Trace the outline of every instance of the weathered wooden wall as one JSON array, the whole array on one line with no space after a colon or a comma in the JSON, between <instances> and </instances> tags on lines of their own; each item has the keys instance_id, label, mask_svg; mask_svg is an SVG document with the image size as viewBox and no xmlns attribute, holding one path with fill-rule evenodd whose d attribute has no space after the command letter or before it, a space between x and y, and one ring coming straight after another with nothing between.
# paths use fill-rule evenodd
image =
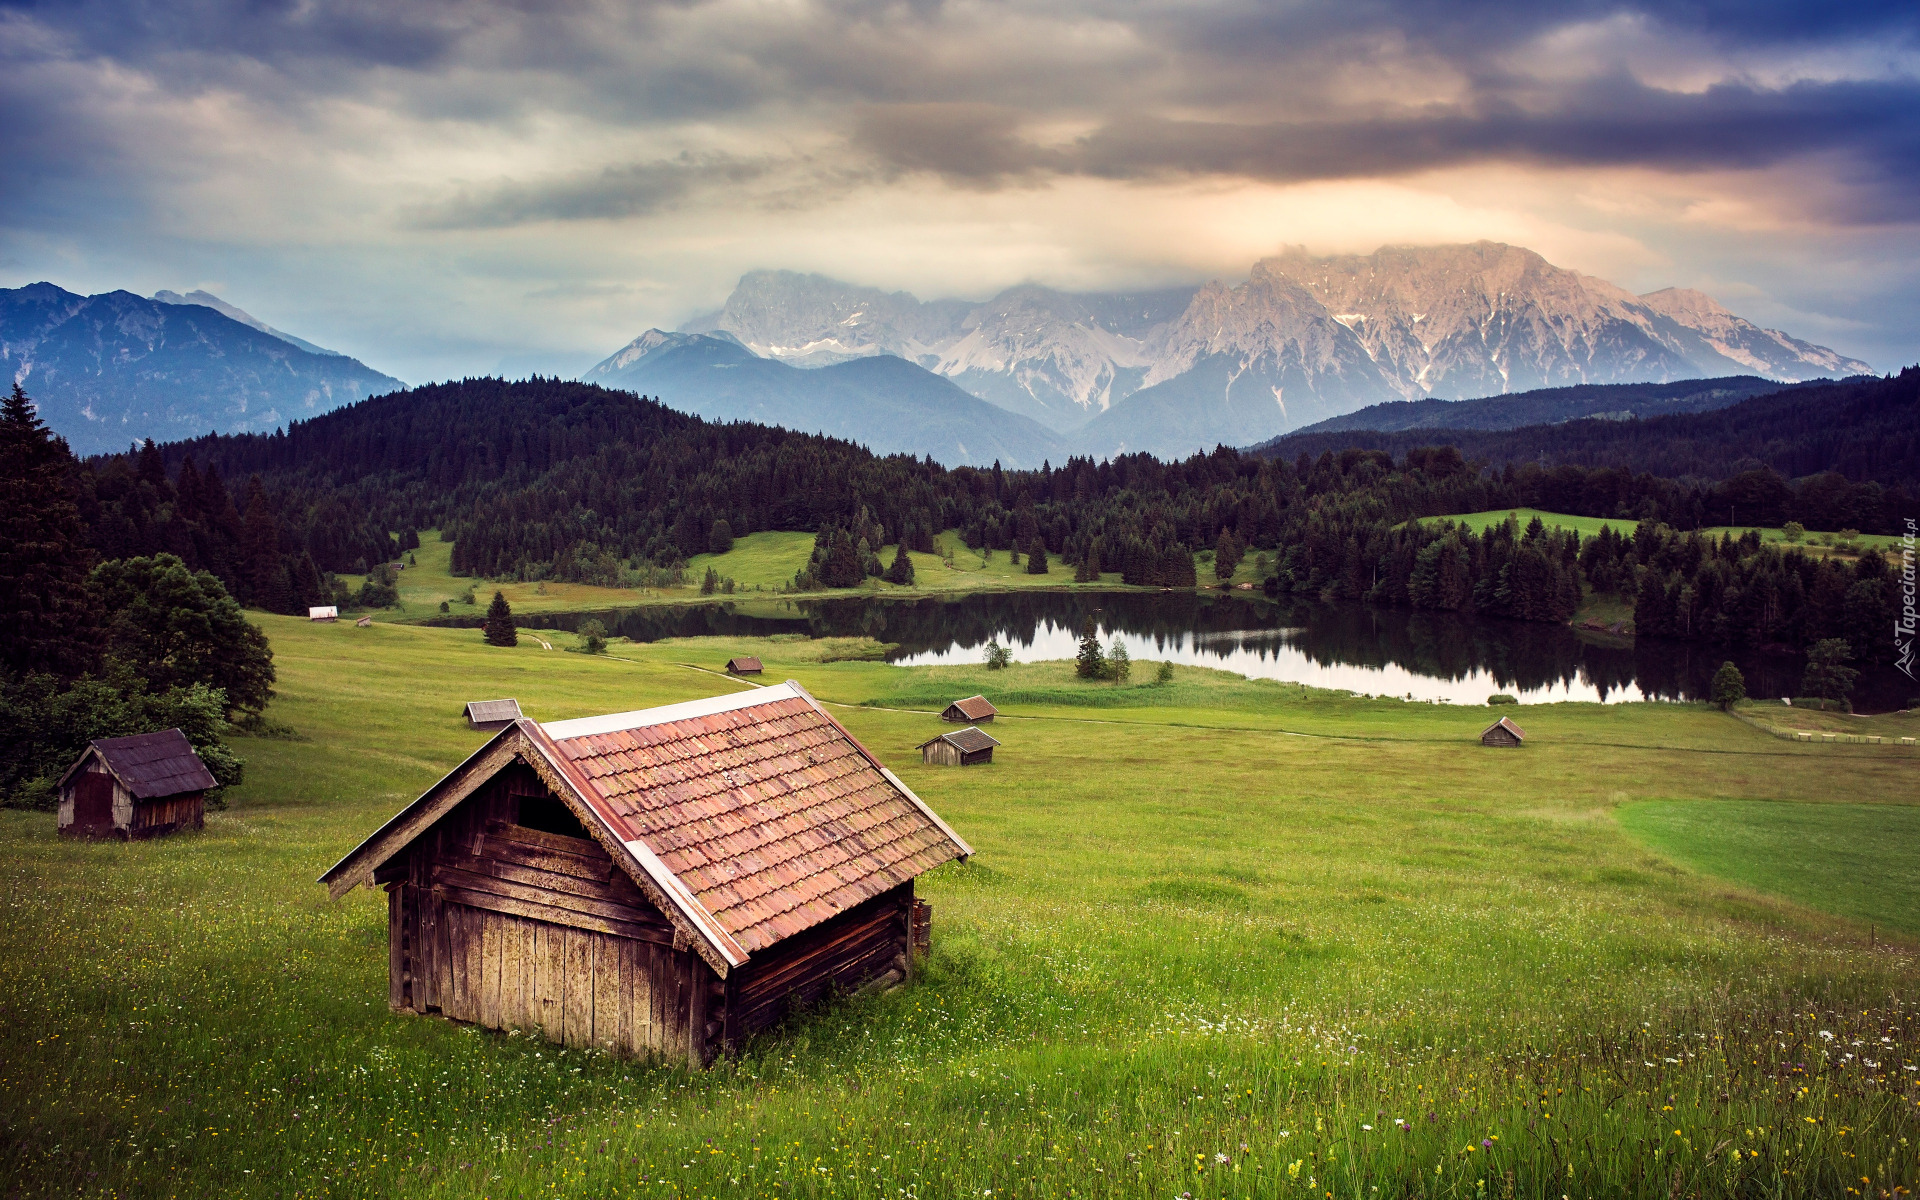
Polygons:
<instances>
[{"instance_id":1,"label":"weathered wooden wall","mask_svg":"<svg viewBox=\"0 0 1920 1200\"><path fill-rule=\"evenodd\" d=\"M707 1014L720 981L688 949L676 946L673 929L596 842L517 826L520 797L548 793L532 771L517 764L494 778L381 871L379 879L389 883L390 1001L394 1009L436 1013L491 1028L527 1030L571 1046L593 1046L617 1052L705 1059Z\"/></svg>"},{"instance_id":2,"label":"weathered wooden wall","mask_svg":"<svg viewBox=\"0 0 1920 1200\"><path fill-rule=\"evenodd\" d=\"M182 829L200 829L204 827L204 793L195 792L147 801L135 801L132 806L132 818L127 834L134 839L161 836Z\"/></svg>"},{"instance_id":3,"label":"weathered wooden wall","mask_svg":"<svg viewBox=\"0 0 1920 1200\"><path fill-rule=\"evenodd\" d=\"M958 748L943 740L935 740L922 747L923 762L927 764L953 766L962 765L962 756Z\"/></svg>"},{"instance_id":4,"label":"weathered wooden wall","mask_svg":"<svg viewBox=\"0 0 1920 1200\"><path fill-rule=\"evenodd\" d=\"M727 980L724 1041L728 1048L783 1019L792 1009L817 1002L835 991L849 992L894 972L898 981L905 981L911 970L909 949L913 886L911 880L820 925L754 954L746 965L732 972Z\"/></svg>"}]
</instances>

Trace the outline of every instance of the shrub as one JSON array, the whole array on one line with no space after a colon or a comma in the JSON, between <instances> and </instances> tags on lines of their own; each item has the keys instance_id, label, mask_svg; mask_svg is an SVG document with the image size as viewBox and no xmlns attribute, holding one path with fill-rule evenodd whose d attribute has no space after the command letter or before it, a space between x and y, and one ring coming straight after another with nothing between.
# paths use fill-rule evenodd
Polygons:
<instances>
[{"instance_id":1,"label":"shrub","mask_svg":"<svg viewBox=\"0 0 1920 1200\"><path fill-rule=\"evenodd\" d=\"M1174 678L1174 668L1172 662L1163 661L1159 663L1155 678L1156 684L1162 685L1169 684Z\"/></svg>"},{"instance_id":2,"label":"shrub","mask_svg":"<svg viewBox=\"0 0 1920 1200\"><path fill-rule=\"evenodd\" d=\"M590 654L600 654L605 652L607 645L607 630L603 622L597 619L588 619L575 631L581 642L580 651Z\"/></svg>"},{"instance_id":3,"label":"shrub","mask_svg":"<svg viewBox=\"0 0 1920 1200\"><path fill-rule=\"evenodd\" d=\"M1782 531L1784 540L1790 543L1799 543L1805 535L1805 528L1800 522L1790 521L1783 524Z\"/></svg>"},{"instance_id":4,"label":"shrub","mask_svg":"<svg viewBox=\"0 0 1920 1200\"><path fill-rule=\"evenodd\" d=\"M1725 661L1716 672L1711 683L1711 700L1725 710L1730 710L1734 704L1746 698L1743 675L1732 661Z\"/></svg>"},{"instance_id":5,"label":"shrub","mask_svg":"<svg viewBox=\"0 0 1920 1200\"><path fill-rule=\"evenodd\" d=\"M1487 704L1492 705L1514 705L1518 704L1517 698L1509 694L1501 693L1490 695L1487 700Z\"/></svg>"},{"instance_id":6,"label":"shrub","mask_svg":"<svg viewBox=\"0 0 1920 1200\"><path fill-rule=\"evenodd\" d=\"M987 670L998 670L1005 669L1011 661L1011 654L1009 648L1002 646L995 641L990 641L986 646L984 652L984 660Z\"/></svg>"}]
</instances>

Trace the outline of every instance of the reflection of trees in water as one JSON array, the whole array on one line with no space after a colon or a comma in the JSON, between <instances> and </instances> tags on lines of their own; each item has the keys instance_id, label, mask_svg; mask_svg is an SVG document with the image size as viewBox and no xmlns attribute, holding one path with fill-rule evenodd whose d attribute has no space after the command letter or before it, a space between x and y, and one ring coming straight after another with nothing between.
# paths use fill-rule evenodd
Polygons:
<instances>
[{"instance_id":1,"label":"reflection of trees in water","mask_svg":"<svg viewBox=\"0 0 1920 1200\"><path fill-rule=\"evenodd\" d=\"M730 603L526 615L517 620L524 627L572 631L588 618L598 618L616 635L643 642L672 637L803 635L815 637L865 636L899 646L896 656L983 648L989 641L1029 645L1049 627L1075 633L1091 615L1107 635L1122 633L1148 640L1164 651L1185 645L1224 661L1241 652L1265 659L1296 651L1321 667L1395 668L1453 682L1483 671L1502 689L1524 692L1586 683L1604 698L1635 684L1649 698L1706 700L1713 671L1729 656L1724 649L1648 639L1622 646L1599 644L1562 625L1479 619L1454 614L1195 593L1107 593L1035 591L897 600L868 598L754 602L750 613ZM1797 656L1734 655L1746 678L1748 694L1761 699L1796 693L1803 665ZM1909 695L1906 678L1884 667L1864 672L1854 700L1866 711L1898 708ZM477 619L450 618L430 624L478 626Z\"/></svg>"}]
</instances>

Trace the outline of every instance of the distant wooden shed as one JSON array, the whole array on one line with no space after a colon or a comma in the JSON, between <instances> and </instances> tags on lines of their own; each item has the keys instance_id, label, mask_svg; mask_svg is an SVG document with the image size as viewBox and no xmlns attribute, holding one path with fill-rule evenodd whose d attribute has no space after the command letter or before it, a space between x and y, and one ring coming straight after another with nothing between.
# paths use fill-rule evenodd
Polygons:
<instances>
[{"instance_id":1,"label":"distant wooden shed","mask_svg":"<svg viewBox=\"0 0 1920 1200\"><path fill-rule=\"evenodd\" d=\"M929 911L913 895L916 875L973 850L794 681L776 686L647 710L552 723L514 722L322 876L335 898L362 884L387 886L389 913L389 1003L397 1012L434 1013L492 1028L525 1029L569 1045L706 1062L801 1006L833 993L906 978Z\"/></svg>"},{"instance_id":2,"label":"distant wooden shed","mask_svg":"<svg viewBox=\"0 0 1920 1200\"><path fill-rule=\"evenodd\" d=\"M335 622L339 616L337 606L309 606L309 621L322 622Z\"/></svg>"},{"instance_id":3,"label":"distant wooden shed","mask_svg":"<svg viewBox=\"0 0 1920 1200\"><path fill-rule=\"evenodd\" d=\"M991 762L994 748L1001 743L975 726L937 736L920 745L924 763L936 765L965 766Z\"/></svg>"},{"instance_id":4,"label":"distant wooden shed","mask_svg":"<svg viewBox=\"0 0 1920 1200\"><path fill-rule=\"evenodd\" d=\"M179 728L175 728L152 733L93 741L59 781L58 830L63 836L131 840L162 836L184 828L203 828L205 794L219 785Z\"/></svg>"},{"instance_id":5,"label":"distant wooden shed","mask_svg":"<svg viewBox=\"0 0 1920 1200\"><path fill-rule=\"evenodd\" d=\"M1526 735L1520 727L1508 718L1502 717L1482 732L1480 739L1483 745L1509 747L1520 746L1524 741Z\"/></svg>"},{"instance_id":6,"label":"distant wooden shed","mask_svg":"<svg viewBox=\"0 0 1920 1200\"><path fill-rule=\"evenodd\" d=\"M523 717L516 698L468 702L463 712L472 729L492 731L502 728Z\"/></svg>"},{"instance_id":7,"label":"distant wooden shed","mask_svg":"<svg viewBox=\"0 0 1920 1200\"><path fill-rule=\"evenodd\" d=\"M976 695L953 702L940 714L943 720L955 723L991 723L997 715L997 709L982 696Z\"/></svg>"},{"instance_id":8,"label":"distant wooden shed","mask_svg":"<svg viewBox=\"0 0 1920 1200\"><path fill-rule=\"evenodd\" d=\"M758 657L748 656L741 656L728 659L726 666L727 673L738 675L754 675L763 674L763 663Z\"/></svg>"}]
</instances>

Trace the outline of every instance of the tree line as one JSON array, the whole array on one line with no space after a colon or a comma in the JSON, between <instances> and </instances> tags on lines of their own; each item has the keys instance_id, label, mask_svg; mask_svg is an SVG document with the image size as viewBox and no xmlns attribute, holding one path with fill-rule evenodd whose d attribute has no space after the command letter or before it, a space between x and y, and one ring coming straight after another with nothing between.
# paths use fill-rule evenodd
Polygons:
<instances>
[{"instance_id":1,"label":"tree line","mask_svg":"<svg viewBox=\"0 0 1920 1200\"><path fill-rule=\"evenodd\" d=\"M219 579L167 552L104 559L99 552L102 530L86 521L80 501L88 497L89 474L78 469L65 444L46 429L18 383L0 406L0 801L43 809L55 803L54 781L94 739L180 727L222 788L240 781L244 765L224 741L236 721L258 727L275 678L268 642Z\"/></svg>"},{"instance_id":2,"label":"tree line","mask_svg":"<svg viewBox=\"0 0 1920 1200\"><path fill-rule=\"evenodd\" d=\"M1287 459L1223 448L1167 463L1142 454L1016 471L945 466L909 455L877 456L850 442L743 422L713 423L673 411L652 400L583 383L469 379L368 400L271 433L214 436L87 463L81 485L102 555L169 548L252 603L269 604L283 569L290 583L396 554L417 529L439 528L452 543L454 570L480 577L615 582L642 572L673 572L689 558L761 529L814 531L818 544L799 582L832 588L912 570L897 547L930 551L936 531L955 529L970 547L1062 560L1081 580L1114 571L1132 585L1192 587L1194 550L1214 546L1219 565L1246 553L1266 556L1268 591L1561 622L1594 590L1637 601L1656 572L1662 597L1644 633L1710 642L1805 645L1814 631L1857 630L1885 591L1883 558L1823 559L1695 534L1717 521L1886 531L1914 505L1904 488L1822 472L1791 481L1764 467L1692 482L1612 465L1471 462L1454 446L1412 446L1399 456L1358 447ZM1619 522L1603 553L1556 531L1441 529L1420 518L1525 506ZM181 501L193 481L246 479L245 511L203 500ZM1920 371L1871 384L1883 408L1920 384ZM1670 592L1675 619L1659 615Z\"/></svg>"}]
</instances>

